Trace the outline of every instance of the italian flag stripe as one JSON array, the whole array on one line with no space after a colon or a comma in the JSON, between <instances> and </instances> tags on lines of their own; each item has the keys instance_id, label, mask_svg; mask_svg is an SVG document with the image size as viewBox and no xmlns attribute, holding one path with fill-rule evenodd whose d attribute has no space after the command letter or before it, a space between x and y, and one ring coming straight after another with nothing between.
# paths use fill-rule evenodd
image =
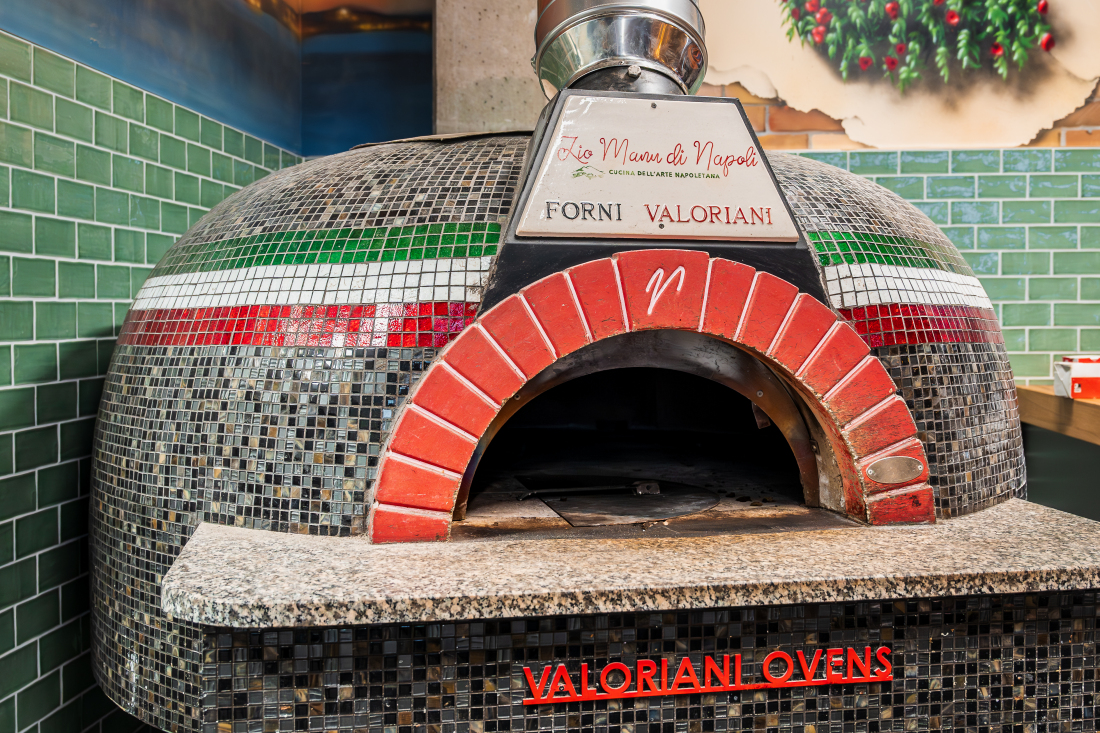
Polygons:
<instances>
[{"instance_id":1,"label":"italian flag stripe","mask_svg":"<svg viewBox=\"0 0 1100 733\"><path fill-rule=\"evenodd\" d=\"M807 233L807 237L816 253L822 266L838 265L873 264L941 270L961 274L971 274L969 266L950 245L931 243L904 237L869 233L816 231Z\"/></svg>"},{"instance_id":2,"label":"italian flag stripe","mask_svg":"<svg viewBox=\"0 0 1100 733\"><path fill-rule=\"evenodd\" d=\"M222 271L259 266L314 264L345 264L489 256L496 253L500 235L500 224L476 222L357 229L305 230L260 234L212 242L183 243L172 249L157 267L156 275L162 276L196 272Z\"/></svg>"},{"instance_id":3,"label":"italian flag stripe","mask_svg":"<svg viewBox=\"0 0 1100 733\"><path fill-rule=\"evenodd\" d=\"M412 261L347 264L273 265L237 269L155 276L144 282L131 310L171 309L247 305L347 304L434 301L479 302L481 285L491 263L490 256Z\"/></svg>"},{"instance_id":4,"label":"italian flag stripe","mask_svg":"<svg viewBox=\"0 0 1100 733\"><path fill-rule=\"evenodd\" d=\"M130 311L117 343L132 346L208 346L231 345L260 346L343 346L442 347L452 340L474 320L477 304L458 302L422 302L370 305L250 305Z\"/></svg>"},{"instance_id":5,"label":"italian flag stripe","mask_svg":"<svg viewBox=\"0 0 1100 733\"><path fill-rule=\"evenodd\" d=\"M938 306L919 304L894 304L838 310L870 347L915 344L944 343L981 343L1004 344L994 310L962 306Z\"/></svg>"}]
</instances>

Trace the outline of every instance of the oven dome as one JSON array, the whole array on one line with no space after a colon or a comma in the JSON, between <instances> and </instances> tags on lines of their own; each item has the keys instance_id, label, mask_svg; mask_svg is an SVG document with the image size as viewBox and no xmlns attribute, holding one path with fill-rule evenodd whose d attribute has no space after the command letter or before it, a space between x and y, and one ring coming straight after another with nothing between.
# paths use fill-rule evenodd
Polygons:
<instances>
[{"instance_id":1,"label":"oven dome","mask_svg":"<svg viewBox=\"0 0 1100 733\"><path fill-rule=\"evenodd\" d=\"M523 135L378 144L273 173L223 201L173 246L142 287L124 324L104 387L93 464L92 540L97 669L105 691L123 707L162 727L191 727L199 713L200 627L165 619L160 609L160 582L194 528L203 521L275 531L341 536L362 533L378 456L405 398L437 353L470 323L517 189L528 143ZM1011 371L993 308L970 268L944 234L914 206L870 181L807 158L773 152L768 159L812 247L829 306L855 328L887 370L911 412L928 459L937 517L955 518L1025 494L1022 442Z\"/></svg>"},{"instance_id":2,"label":"oven dome","mask_svg":"<svg viewBox=\"0 0 1100 733\"><path fill-rule=\"evenodd\" d=\"M831 307L856 329L889 373L911 411L928 458L938 517L949 518L972 513L1013 497L1026 498L1026 484L1022 439L1014 381L996 313L976 276L955 246L925 214L896 194L864 178L804 157L771 153L769 159L799 223L815 251Z\"/></svg>"}]
</instances>

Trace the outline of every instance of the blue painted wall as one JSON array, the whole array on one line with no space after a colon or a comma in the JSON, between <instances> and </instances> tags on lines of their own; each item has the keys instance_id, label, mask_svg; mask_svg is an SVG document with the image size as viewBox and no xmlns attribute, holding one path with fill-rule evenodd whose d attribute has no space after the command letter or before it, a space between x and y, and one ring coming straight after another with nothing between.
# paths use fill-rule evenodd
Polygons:
<instances>
[{"instance_id":1,"label":"blue painted wall","mask_svg":"<svg viewBox=\"0 0 1100 733\"><path fill-rule=\"evenodd\" d=\"M372 33L320 35L304 39L302 47L302 124L303 154L309 156L341 152L356 144L432 134L432 39L429 33L410 31L388 31Z\"/></svg>"},{"instance_id":2,"label":"blue painted wall","mask_svg":"<svg viewBox=\"0 0 1100 733\"><path fill-rule=\"evenodd\" d=\"M296 32L269 15L251 10L242 0L0 0L0 28L127 82L297 153L301 148L301 78L300 45Z\"/></svg>"},{"instance_id":3,"label":"blue painted wall","mask_svg":"<svg viewBox=\"0 0 1100 733\"><path fill-rule=\"evenodd\" d=\"M289 150L311 156L344 151L357 144L429 134L432 126L432 36L427 30L392 30L396 27L428 27L426 19L400 19L383 29L355 32L355 27L325 26L327 15L314 15L311 29L302 40L300 18L285 0L0 0L0 28L79 62Z\"/></svg>"}]
</instances>

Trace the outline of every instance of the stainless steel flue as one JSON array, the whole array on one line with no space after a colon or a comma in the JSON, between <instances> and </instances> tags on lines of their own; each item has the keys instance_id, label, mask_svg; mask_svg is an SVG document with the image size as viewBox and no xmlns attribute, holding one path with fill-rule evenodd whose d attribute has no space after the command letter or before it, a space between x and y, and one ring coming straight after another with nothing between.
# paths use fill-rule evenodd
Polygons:
<instances>
[{"instance_id":1,"label":"stainless steel flue","mask_svg":"<svg viewBox=\"0 0 1100 733\"><path fill-rule=\"evenodd\" d=\"M565 87L632 89L636 91L694 94L702 84L707 65L704 20L695 0L539 0L535 35L536 51L532 63L548 98Z\"/></svg>"}]
</instances>

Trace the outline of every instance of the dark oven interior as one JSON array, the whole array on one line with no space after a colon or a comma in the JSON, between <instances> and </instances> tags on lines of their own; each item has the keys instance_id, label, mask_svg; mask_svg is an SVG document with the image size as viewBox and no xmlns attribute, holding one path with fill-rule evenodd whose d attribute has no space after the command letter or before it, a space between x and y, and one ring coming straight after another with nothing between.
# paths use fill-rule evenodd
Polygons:
<instances>
[{"instance_id":1,"label":"dark oven interior","mask_svg":"<svg viewBox=\"0 0 1100 733\"><path fill-rule=\"evenodd\" d=\"M818 481L812 465L817 444L805 423L814 419L772 374L768 385L742 374L713 374L690 363L704 362L695 346L687 343L679 352L695 353L680 364L666 360L661 366L618 366L625 361L603 353L591 358L581 357L510 408L484 441L473 461L452 534L455 539L476 539L511 535L624 537L642 535L667 536L777 530L846 524L848 520L817 508L816 497L807 497L806 484ZM623 343L624 350L634 355L625 363L647 362L637 343ZM758 362L740 352L733 357L746 362ZM800 465L796 451L806 454Z\"/></svg>"}]
</instances>

